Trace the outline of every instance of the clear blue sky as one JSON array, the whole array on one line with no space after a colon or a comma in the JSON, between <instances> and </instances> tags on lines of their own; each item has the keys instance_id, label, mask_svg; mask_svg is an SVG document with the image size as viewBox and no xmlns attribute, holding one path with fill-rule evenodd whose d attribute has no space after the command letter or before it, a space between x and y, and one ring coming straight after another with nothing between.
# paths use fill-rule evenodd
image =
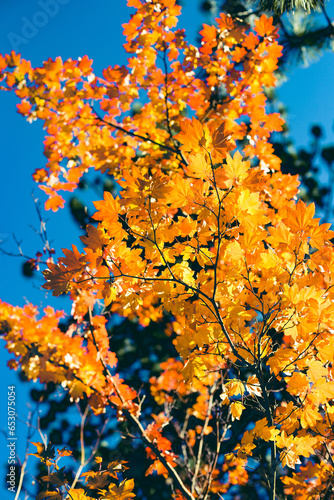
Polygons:
<instances>
[{"instance_id":1,"label":"clear blue sky","mask_svg":"<svg viewBox=\"0 0 334 500\"><path fill-rule=\"evenodd\" d=\"M70 58L75 59L86 54L94 61L94 72L99 75L105 66L126 63L126 56L123 49L122 24L126 22L131 11L126 6L126 0L50 0L49 5L47 0L14 0L2 0L0 6L1 25L0 30L0 40L1 54L16 49L36 67L49 57L54 58L59 55L64 59ZM16 251L12 236L13 231L21 241L24 251L33 256L40 242L29 226L39 226L31 196L32 190L44 202L43 195L32 181L31 175L36 167L42 167L45 162L43 155L43 131L40 123L28 124L25 119L16 113L15 107L18 101L13 94L2 92L0 96L2 123L0 138L1 164L0 202L1 206L0 239L4 240L6 250ZM307 144L309 126L313 123L320 123L324 125L328 142L333 141L332 125L334 114L333 86L334 76L334 53L327 53L320 61L305 69L292 69L288 81L279 90L279 96L289 110L289 123L297 145ZM1 268L0 295L2 300L21 306L28 300L36 304L50 304L59 309L66 307L66 299L56 299L37 289L43 280L28 280L21 275L21 261L0 255ZM49 238L54 241L57 256L61 254L61 248L68 248L72 243L79 244L78 230L65 209L54 214L47 212ZM190 41L195 42L196 33L203 19L197 8L199 0L184 0L185 6L180 23L187 30ZM1 343L0 350L3 381L6 376L9 383L16 383L16 374L6 369L4 361L8 358ZM26 413L25 402L27 389L18 385L19 397L19 414ZM6 382L1 387L1 401L5 401ZM5 420L0 420L0 429L5 426ZM19 428L24 433L24 424L19 424ZM20 37L25 38L25 44Z\"/></svg>"}]
</instances>

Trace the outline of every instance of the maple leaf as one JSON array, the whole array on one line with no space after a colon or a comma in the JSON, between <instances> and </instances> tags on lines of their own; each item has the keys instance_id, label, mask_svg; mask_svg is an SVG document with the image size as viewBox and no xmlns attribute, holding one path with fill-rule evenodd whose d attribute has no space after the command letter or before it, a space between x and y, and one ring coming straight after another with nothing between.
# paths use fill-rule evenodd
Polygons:
<instances>
[{"instance_id":1,"label":"maple leaf","mask_svg":"<svg viewBox=\"0 0 334 500\"><path fill-rule=\"evenodd\" d=\"M321 401L326 401L334 398L334 382L332 381L327 381L326 378L322 377L318 379L317 379L312 388L313 391L317 394Z\"/></svg>"},{"instance_id":2,"label":"maple leaf","mask_svg":"<svg viewBox=\"0 0 334 500\"><path fill-rule=\"evenodd\" d=\"M248 377L246 384L246 389L251 395L260 396L261 396L262 392L260 386L260 384L258 378L254 375L252 375Z\"/></svg>"},{"instance_id":3,"label":"maple leaf","mask_svg":"<svg viewBox=\"0 0 334 500\"><path fill-rule=\"evenodd\" d=\"M294 372L291 377L288 381L288 390L291 394L298 395L304 395L309 388L309 381L306 375L302 373L298 372Z\"/></svg>"},{"instance_id":4,"label":"maple leaf","mask_svg":"<svg viewBox=\"0 0 334 500\"><path fill-rule=\"evenodd\" d=\"M182 370L182 374L185 380L187 380L191 383L194 379L195 377L200 378L204 376L206 369L206 368L202 360L198 358L191 358L193 359L189 359Z\"/></svg>"},{"instance_id":5,"label":"maple leaf","mask_svg":"<svg viewBox=\"0 0 334 500\"><path fill-rule=\"evenodd\" d=\"M71 488L68 492L69 498L73 499L74 500L93 500L92 497L88 496L84 490L80 488L79 489L75 489Z\"/></svg>"},{"instance_id":6,"label":"maple leaf","mask_svg":"<svg viewBox=\"0 0 334 500\"><path fill-rule=\"evenodd\" d=\"M244 58L247 54L247 49L246 51L244 47L236 47L234 51L232 56L234 61L237 63L238 63L244 59Z\"/></svg>"},{"instance_id":7,"label":"maple leaf","mask_svg":"<svg viewBox=\"0 0 334 500\"><path fill-rule=\"evenodd\" d=\"M189 204L192 198L192 192L190 184L188 180L184 179L180 176L177 176L174 180L174 184L172 193L170 194L170 198L172 202L172 207L183 207Z\"/></svg>"},{"instance_id":8,"label":"maple leaf","mask_svg":"<svg viewBox=\"0 0 334 500\"><path fill-rule=\"evenodd\" d=\"M52 465L55 457L55 450L51 443L48 443L47 448L43 443L37 442L32 442L33 445L37 447L37 451L36 453L28 454L37 457L48 466Z\"/></svg>"},{"instance_id":9,"label":"maple leaf","mask_svg":"<svg viewBox=\"0 0 334 500\"><path fill-rule=\"evenodd\" d=\"M227 152L234 149L236 145L233 136L233 131L229 127L225 120L217 129L213 131L212 136L212 144L214 151L223 157L228 156Z\"/></svg>"},{"instance_id":10,"label":"maple leaf","mask_svg":"<svg viewBox=\"0 0 334 500\"><path fill-rule=\"evenodd\" d=\"M17 105L18 112L24 115L28 115L30 112L32 108L32 106L29 101L25 100L22 100L20 104Z\"/></svg>"},{"instance_id":11,"label":"maple leaf","mask_svg":"<svg viewBox=\"0 0 334 500\"><path fill-rule=\"evenodd\" d=\"M236 419L237 420L239 420L245 407L242 403L238 402L232 402L230 408L231 408L232 420L232 421Z\"/></svg>"},{"instance_id":12,"label":"maple leaf","mask_svg":"<svg viewBox=\"0 0 334 500\"><path fill-rule=\"evenodd\" d=\"M243 161L241 154L237 151L232 158L228 153L226 159L226 166L224 166L224 172L226 176L231 182L231 186L235 184L235 182L240 182L247 177L247 173L250 167L250 162L246 161Z\"/></svg>"},{"instance_id":13,"label":"maple leaf","mask_svg":"<svg viewBox=\"0 0 334 500\"><path fill-rule=\"evenodd\" d=\"M72 244L72 251L71 251L67 249L62 249L63 253L64 253L65 257L63 257L59 258L59 262L65 266L66 266L67 271L72 271L73 273L80 272L84 268L85 264L84 255L80 254L76 246Z\"/></svg>"},{"instance_id":14,"label":"maple leaf","mask_svg":"<svg viewBox=\"0 0 334 500\"><path fill-rule=\"evenodd\" d=\"M81 236L80 239L81 240L83 244L87 246L87 248L91 249L95 251L103 248L103 246L108 244L109 240L105 235L103 229L101 228L97 228L94 226L88 224L86 227L87 236Z\"/></svg>"},{"instance_id":15,"label":"maple leaf","mask_svg":"<svg viewBox=\"0 0 334 500\"><path fill-rule=\"evenodd\" d=\"M195 155L189 155L188 160L187 172L197 178L212 178L212 169L210 164L206 156L199 153Z\"/></svg>"},{"instance_id":16,"label":"maple leaf","mask_svg":"<svg viewBox=\"0 0 334 500\"><path fill-rule=\"evenodd\" d=\"M117 478L117 474L118 472L122 472L128 469L125 465L127 462L123 460L118 460L108 463L107 468L109 472L110 475Z\"/></svg>"},{"instance_id":17,"label":"maple leaf","mask_svg":"<svg viewBox=\"0 0 334 500\"><path fill-rule=\"evenodd\" d=\"M293 449L288 449L285 451L280 453L280 458L283 467L287 466L294 469L296 465L301 464L298 453Z\"/></svg>"},{"instance_id":18,"label":"maple leaf","mask_svg":"<svg viewBox=\"0 0 334 500\"><path fill-rule=\"evenodd\" d=\"M317 422L317 421L322 420L322 418L318 411L315 409L310 405L306 405L303 409L301 413L300 420L302 428L305 429L309 427L314 428Z\"/></svg>"},{"instance_id":19,"label":"maple leaf","mask_svg":"<svg viewBox=\"0 0 334 500\"><path fill-rule=\"evenodd\" d=\"M268 36L272 36L276 34L277 29L273 24L273 18L271 17L267 18L267 17L264 13L260 18L260 19L255 21L255 30L259 36L263 37Z\"/></svg>"},{"instance_id":20,"label":"maple leaf","mask_svg":"<svg viewBox=\"0 0 334 500\"><path fill-rule=\"evenodd\" d=\"M208 127L205 125L203 126L200 121L193 117L191 121L186 119L181 125L181 132L174 136L182 145L180 149L181 149L187 152L192 151L195 153L200 152L203 146L209 147L211 142L211 136Z\"/></svg>"},{"instance_id":21,"label":"maple leaf","mask_svg":"<svg viewBox=\"0 0 334 500\"><path fill-rule=\"evenodd\" d=\"M136 496L133 492L134 484L134 479L129 480L123 480L118 487L116 484L109 484L108 490L101 490L100 492L103 496L103 498L110 500L127 500Z\"/></svg>"},{"instance_id":22,"label":"maple leaf","mask_svg":"<svg viewBox=\"0 0 334 500\"><path fill-rule=\"evenodd\" d=\"M168 472L165 466L162 464L160 460L154 460L154 461L145 472L145 476L147 476L154 473L155 472L159 475L161 475L166 478L168 477Z\"/></svg>"},{"instance_id":23,"label":"maple leaf","mask_svg":"<svg viewBox=\"0 0 334 500\"><path fill-rule=\"evenodd\" d=\"M106 282L105 281L104 287L102 291L102 296L104 299L105 307L108 307L112 301L113 302L116 299L117 295L117 289Z\"/></svg>"},{"instance_id":24,"label":"maple leaf","mask_svg":"<svg viewBox=\"0 0 334 500\"><path fill-rule=\"evenodd\" d=\"M110 476L109 474L97 472L90 471L88 472L82 474L82 475L87 483L87 487L91 489L101 489L107 486L110 482Z\"/></svg>"},{"instance_id":25,"label":"maple leaf","mask_svg":"<svg viewBox=\"0 0 334 500\"><path fill-rule=\"evenodd\" d=\"M331 226L331 224L327 223L319 225L313 228L309 231L310 239L310 245L318 249L323 248L328 241L334 237L334 231L328 230Z\"/></svg>"},{"instance_id":26,"label":"maple leaf","mask_svg":"<svg viewBox=\"0 0 334 500\"><path fill-rule=\"evenodd\" d=\"M203 42L204 47L202 47L202 52L206 54L211 54L212 52L212 47L216 44L217 30L214 26L210 26L205 24L203 24L203 29L199 32L202 36Z\"/></svg>"},{"instance_id":27,"label":"maple leaf","mask_svg":"<svg viewBox=\"0 0 334 500\"><path fill-rule=\"evenodd\" d=\"M273 114L266 115L265 120L266 129L270 132L275 131L282 131L282 126L283 126L285 122L278 113L271 113Z\"/></svg>"},{"instance_id":28,"label":"maple leaf","mask_svg":"<svg viewBox=\"0 0 334 500\"><path fill-rule=\"evenodd\" d=\"M202 36L204 42L208 42L210 43L214 42L217 34L217 30L214 26L210 26L205 24L203 24L203 30L199 32Z\"/></svg>"},{"instance_id":29,"label":"maple leaf","mask_svg":"<svg viewBox=\"0 0 334 500\"><path fill-rule=\"evenodd\" d=\"M221 30L227 30L229 31L233 29L235 25L231 15L230 14L220 13L220 17L217 20L218 25Z\"/></svg>"},{"instance_id":30,"label":"maple leaf","mask_svg":"<svg viewBox=\"0 0 334 500\"><path fill-rule=\"evenodd\" d=\"M299 436L295 438L296 448L296 452L300 455L304 457L309 457L315 453L315 449L319 446L318 440L317 438L310 435L305 435L307 436Z\"/></svg>"},{"instance_id":31,"label":"maple leaf","mask_svg":"<svg viewBox=\"0 0 334 500\"><path fill-rule=\"evenodd\" d=\"M141 6L142 5L140 0L128 0L127 5L130 7L140 8Z\"/></svg>"},{"instance_id":32,"label":"maple leaf","mask_svg":"<svg viewBox=\"0 0 334 500\"><path fill-rule=\"evenodd\" d=\"M49 261L48 268L50 268L43 271L44 278L48 281L41 287L48 290L52 290L52 295L58 296L69 291L70 287L70 282L73 276L73 272L67 270L64 265L60 264L55 264Z\"/></svg>"},{"instance_id":33,"label":"maple leaf","mask_svg":"<svg viewBox=\"0 0 334 500\"><path fill-rule=\"evenodd\" d=\"M258 421L257 421L253 430L252 431L256 436L267 441L271 440L275 440L280 431L273 426L269 427L268 422L266 418L263 419Z\"/></svg>"},{"instance_id":34,"label":"maple leaf","mask_svg":"<svg viewBox=\"0 0 334 500\"><path fill-rule=\"evenodd\" d=\"M57 453L59 457L73 456L72 455L73 452L64 447L64 448L61 449L57 449Z\"/></svg>"},{"instance_id":35,"label":"maple leaf","mask_svg":"<svg viewBox=\"0 0 334 500\"><path fill-rule=\"evenodd\" d=\"M277 436L276 443L279 448L286 448L280 454L280 459L282 462L282 467L287 466L291 468L295 468L295 465L300 464L301 462L298 455L294 438L291 434L289 437L283 429L282 433Z\"/></svg>"},{"instance_id":36,"label":"maple leaf","mask_svg":"<svg viewBox=\"0 0 334 500\"><path fill-rule=\"evenodd\" d=\"M45 210L50 210L50 209L54 212L56 212L59 208L63 208L65 204L65 200L58 194L57 193L54 188L51 188L47 186L44 186L40 185L39 187L49 196L48 200L45 203Z\"/></svg>"},{"instance_id":37,"label":"maple leaf","mask_svg":"<svg viewBox=\"0 0 334 500\"><path fill-rule=\"evenodd\" d=\"M42 476L42 478L41 478L44 482L48 482L55 485L60 487L68 483L68 481L64 471L65 471L65 467L64 467L55 472L54 472L46 476Z\"/></svg>"},{"instance_id":38,"label":"maple leaf","mask_svg":"<svg viewBox=\"0 0 334 500\"><path fill-rule=\"evenodd\" d=\"M105 223L111 224L118 221L118 215L120 211L120 206L116 198L115 200L109 191L104 191L104 201L95 201L94 204L95 207L98 211L93 215L93 219L102 221Z\"/></svg>"},{"instance_id":39,"label":"maple leaf","mask_svg":"<svg viewBox=\"0 0 334 500\"><path fill-rule=\"evenodd\" d=\"M328 369L324 367L322 363L320 361L316 360L310 363L307 371L307 375L311 382L315 382L322 377L328 375Z\"/></svg>"},{"instance_id":40,"label":"maple leaf","mask_svg":"<svg viewBox=\"0 0 334 500\"><path fill-rule=\"evenodd\" d=\"M293 237L293 235L285 224L281 221L280 221L278 225L275 227L271 227L270 226L269 231L272 236L269 241L270 244L275 247L283 243L286 247L290 247L289 246L292 241Z\"/></svg>"},{"instance_id":41,"label":"maple leaf","mask_svg":"<svg viewBox=\"0 0 334 500\"><path fill-rule=\"evenodd\" d=\"M228 392L230 397L233 396L243 395L245 391L245 387L242 381L238 380L234 380L229 382L225 385L228 387Z\"/></svg>"},{"instance_id":42,"label":"maple leaf","mask_svg":"<svg viewBox=\"0 0 334 500\"><path fill-rule=\"evenodd\" d=\"M270 249L266 252L261 254L261 265L262 263L264 269L269 269L278 266L282 266L282 262L281 260L275 252Z\"/></svg>"},{"instance_id":43,"label":"maple leaf","mask_svg":"<svg viewBox=\"0 0 334 500\"><path fill-rule=\"evenodd\" d=\"M292 232L306 231L315 225L314 216L315 210L315 206L312 202L308 207L302 200L298 200L297 206L293 208L287 207L288 217L283 222L289 227Z\"/></svg>"},{"instance_id":44,"label":"maple leaf","mask_svg":"<svg viewBox=\"0 0 334 500\"><path fill-rule=\"evenodd\" d=\"M254 50L257 45L259 44L259 39L255 34L251 32L245 37L242 43L243 46L249 50Z\"/></svg>"}]
</instances>

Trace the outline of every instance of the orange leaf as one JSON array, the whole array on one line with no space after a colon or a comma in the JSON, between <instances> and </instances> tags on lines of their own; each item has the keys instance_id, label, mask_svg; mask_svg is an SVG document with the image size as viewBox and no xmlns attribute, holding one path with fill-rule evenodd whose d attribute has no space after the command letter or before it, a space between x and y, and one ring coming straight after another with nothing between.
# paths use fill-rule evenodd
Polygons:
<instances>
[{"instance_id":1,"label":"orange leaf","mask_svg":"<svg viewBox=\"0 0 334 500\"><path fill-rule=\"evenodd\" d=\"M240 182L246 178L248 171L250 167L250 161L243 161L241 154L237 151L232 158L228 153L226 159L227 165L223 167L225 172L226 176L231 182L233 184L236 182Z\"/></svg>"},{"instance_id":2,"label":"orange leaf","mask_svg":"<svg viewBox=\"0 0 334 500\"><path fill-rule=\"evenodd\" d=\"M263 37L267 36L271 36L275 34L277 30L275 26L273 24L273 17L269 17L269 18L264 14L263 13L261 17L259 20L255 20L255 30L259 36Z\"/></svg>"},{"instance_id":3,"label":"orange leaf","mask_svg":"<svg viewBox=\"0 0 334 500\"><path fill-rule=\"evenodd\" d=\"M93 215L94 219L109 223L115 223L118 219L118 215L120 210L120 206L116 198L115 200L109 191L104 191L104 201L94 201L94 205L98 211Z\"/></svg>"},{"instance_id":4,"label":"orange leaf","mask_svg":"<svg viewBox=\"0 0 334 500\"><path fill-rule=\"evenodd\" d=\"M86 244L87 248L89 248L96 251L96 250L100 249L109 242L109 239L105 237L105 236L102 229L98 228L95 227L91 225L86 225L87 236L81 236L80 239L85 246Z\"/></svg>"},{"instance_id":5,"label":"orange leaf","mask_svg":"<svg viewBox=\"0 0 334 500\"><path fill-rule=\"evenodd\" d=\"M316 224L318 222L313 219L315 211L315 206L313 202L308 206L301 200L299 199L297 204L295 207L287 209L288 216L284 219L284 223L294 232L305 231Z\"/></svg>"},{"instance_id":6,"label":"orange leaf","mask_svg":"<svg viewBox=\"0 0 334 500\"><path fill-rule=\"evenodd\" d=\"M323 419L317 410L313 409L311 405L306 405L302 410L300 417L300 420L302 428L305 429L309 427L311 428L315 426L317 422L318 421Z\"/></svg>"},{"instance_id":7,"label":"orange leaf","mask_svg":"<svg viewBox=\"0 0 334 500\"><path fill-rule=\"evenodd\" d=\"M197 154L188 156L188 160L189 164L188 163L187 169L191 175L197 178L202 178L204 179L212 177L212 170L211 166L207 160L206 156L203 155L199 153Z\"/></svg>"},{"instance_id":8,"label":"orange leaf","mask_svg":"<svg viewBox=\"0 0 334 500\"><path fill-rule=\"evenodd\" d=\"M79 272L82 271L85 265L85 257L81 254L79 252L76 246L72 244L72 251L67 249L62 249L62 250L65 255L65 257L63 257L59 258L59 262L67 267L67 271Z\"/></svg>"},{"instance_id":9,"label":"orange leaf","mask_svg":"<svg viewBox=\"0 0 334 500\"><path fill-rule=\"evenodd\" d=\"M324 367L322 363L320 361L316 360L317 361L313 361L309 364L309 368L307 371L307 375L311 381L311 382L315 382L322 377L328 375L328 369Z\"/></svg>"},{"instance_id":10,"label":"orange leaf","mask_svg":"<svg viewBox=\"0 0 334 500\"><path fill-rule=\"evenodd\" d=\"M236 145L234 140L232 131L228 128L226 120L212 133L212 143L215 151L222 156L225 157L227 152L234 149Z\"/></svg>"}]
</instances>

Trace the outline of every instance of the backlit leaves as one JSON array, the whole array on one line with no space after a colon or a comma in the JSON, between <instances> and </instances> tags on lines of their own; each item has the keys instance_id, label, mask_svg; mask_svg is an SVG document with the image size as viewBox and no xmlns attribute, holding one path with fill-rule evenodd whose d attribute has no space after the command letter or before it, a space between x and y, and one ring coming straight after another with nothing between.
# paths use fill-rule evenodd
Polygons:
<instances>
[{"instance_id":1,"label":"backlit leaves","mask_svg":"<svg viewBox=\"0 0 334 500\"><path fill-rule=\"evenodd\" d=\"M54 448L51 443L48 443L47 448L43 443L37 442L36 443L32 443L37 449L36 453L30 454L32 455L36 457L37 457L48 466L52 465L55 457L55 452Z\"/></svg>"},{"instance_id":2,"label":"backlit leaves","mask_svg":"<svg viewBox=\"0 0 334 500\"><path fill-rule=\"evenodd\" d=\"M134 480L132 479L130 480L125 480L121 482L119 486L112 484L109 485L108 490L101 490L101 498L111 500L127 500L136 496L133 492L134 484Z\"/></svg>"}]
</instances>

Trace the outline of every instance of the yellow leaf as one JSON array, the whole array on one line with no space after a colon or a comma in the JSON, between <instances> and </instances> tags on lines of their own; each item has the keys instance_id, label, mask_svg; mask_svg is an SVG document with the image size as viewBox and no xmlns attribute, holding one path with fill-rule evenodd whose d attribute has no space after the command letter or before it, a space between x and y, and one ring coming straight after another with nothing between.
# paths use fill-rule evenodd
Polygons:
<instances>
[{"instance_id":1,"label":"yellow leaf","mask_svg":"<svg viewBox=\"0 0 334 500\"><path fill-rule=\"evenodd\" d=\"M117 289L106 282L104 285L104 287L102 293L104 300L105 307L107 307L112 302L116 299L117 295Z\"/></svg>"},{"instance_id":2,"label":"yellow leaf","mask_svg":"<svg viewBox=\"0 0 334 500\"><path fill-rule=\"evenodd\" d=\"M118 487L116 484L109 484L108 491L104 490L100 490L102 495L101 500L105 499L112 500L126 500L135 497L135 495L132 491L134 487L134 479L128 480L123 480Z\"/></svg>"},{"instance_id":3,"label":"yellow leaf","mask_svg":"<svg viewBox=\"0 0 334 500\"><path fill-rule=\"evenodd\" d=\"M206 370L205 364L203 362L199 357L194 357L196 358L189 359L186 364L182 370L182 374L185 380L190 381L188 382L192 383L194 376L200 379L204 377Z\"/></svg>"},{"instance_id":4,"label":"yellow leaf","mask_svg":"<svg viewBox=\"0 0 334 500\"><path fill-rule=\"evenodd\" d=\"M68 493L68 498L70 498L72 500L91 500L92 498L92 497L87 496L84 490L82 489L70 489Z\"/></svg>"},{"instance_id":5,"label":"yellow leaf","mask_svg":"<svg viewBox=\"0 0 334 500\"><path fill-rule=\"evenodd\" d=\"M227 151L235 149L235 142L233 138L233 133L229 129L227 121L225 121L212 133L212 144L215 152L225 157Z\"/></svg>"},{"instance_id":6,"label":"yellow leaf","mask_svg":"<svg viewBox=\"0 0 334 500\"><path fill-rule=\"evenodd\" d=\"M307 371L307 375L312 382L315 382L322 377L328 375L328 370L323 365L320 361L316 360L311 362Z\"/></svg>"},{"instance_id":7,"label":"yellow leaf","mask_svg":"<svg viewBox=\"0 0 334 500\"><path fill-rule=\"evenodd\" d=\"M243 411L245 408L245 407L242 403L238 402L232 402L231 405L231 407L232 421L237 420L239 420Z\"/></svg>"},{"instance_id":8,"label":"yellow leaf","mask_svg":"<svg viewBox=\"0 0 334 500\"><path fill-rule=\"evenodd\" d=\"M228 388L229 396L234 396L234 395L238 396L239 395L243 395L245 391L245 388L243 382L239 380L234 380L232 381L227 383Z\"/></svg>"},{"instance_id":9,"label":"yellow leaf","mask_svg":"<svg viewBox=\"0 0 334 500\"><path fill-rule=\"evenodd\" d=\"M239 212L240 211L247 211L249 214L254 215L258 213L260 211L261 207L261 203L259 199L259 193L254 193L256 192L251 193L248 189L244 189L240 194L237 204ZM239 215L238 213L237 216Z\"/></svg>"},{"instance_id":10,"label":"yellow leaf","mask_svg":"<svg viewBox=\"0 0 334 500\"><path fill-rule=\"evenodd\" d=\"M294 449L288 449L280 453L280 460L282 461L282 465L283 467L287 466L294 469L296 464L300 464L301 462L299 458L299 456Z\"/></svg>"},{"instance_id":11,"label":"yellow leaf","mask_svg":"<svg viewBox=\"0 0 334 500\"><path fill-rule=\"evenodd\" d=\"M312 388L312 390L316 392L319 397L321 402L324 404L327 400L334 399L334 383L333 381L329 382L327 382L325 378L321 376L321 378L317 380L314 384Z\"/></svg>"},{"instance_id":12,"label":"yellow leaf","mask_svg":"<svg viewBox=\"0 0 334 500\"><path fill-rule=\"evenodd\" d=\"M314 454L315 453L315 449L313 449L317 446L318 442L318 439L309 435L304 435L306 436L299 436L295 438L296 448L296 453L304 457L308 457Z\"/></svg>"},{"instance_id":13,"label":"yellow leaf","mask_svg":"<svg viewBox=\"0 0 334 500\"><path fill-rule=\"evenodd\" d=\"M248 377L246 385L246 389L249 393L251 395L260 396L261 398L262 393L260 385L258 378L254 375L250 375L252 376Z\"/></svg>"},{"instance_id":14,"label":"yellow leaf","mask_svg":"<svg viewBox=\"0 0 334 500\"><path fill-rule=\"evenodd\" d=\"M307 429L305 428L311 427L311 428L315 426L317 421L322 420L322 418L318 412L317 410L313 409L311 405L307 405L301 410L300 420L302 428Z\"/></svg>"},{"instance_id":15,"label":"yellow leaf","mask_svg":"<svg viewBox=\"0 0 334 500\"><path fill-rule=\"evenodd\" d=\"M268 423L266 418L263 419L259 421L257 421L253 430L253 433L258 437L266 441L273 440L275 440L276 436L278 435L280 431L273 426L269 427L268 428Z\"/></svg>"},{"instance_id":16,"label":"yellow leaf","mask_svg":"<svg viewBox=\"0 0 334 500\"><path fill-rule=\"evenodd\" d=\"M281 260L276 254L273 250L269 249L268 251L262 253L261 256L261 262L263 267L267 269L276 267L277 266L281 266Z\"/></svg>"},{"instance_id":17,"label":"yellow leaf","mask_svg":"<svg viewBox=\"0 0 334 500\"><path fill-rule=\"evenodd\" d=\"M237 151L232 158L228 153L226 159L227 165L223 168L226 176L232 183L239 182L243 181L247 177L250 166L250 161L243 161L241 155L239 151Z\"/></svg>"}]
</instances>

